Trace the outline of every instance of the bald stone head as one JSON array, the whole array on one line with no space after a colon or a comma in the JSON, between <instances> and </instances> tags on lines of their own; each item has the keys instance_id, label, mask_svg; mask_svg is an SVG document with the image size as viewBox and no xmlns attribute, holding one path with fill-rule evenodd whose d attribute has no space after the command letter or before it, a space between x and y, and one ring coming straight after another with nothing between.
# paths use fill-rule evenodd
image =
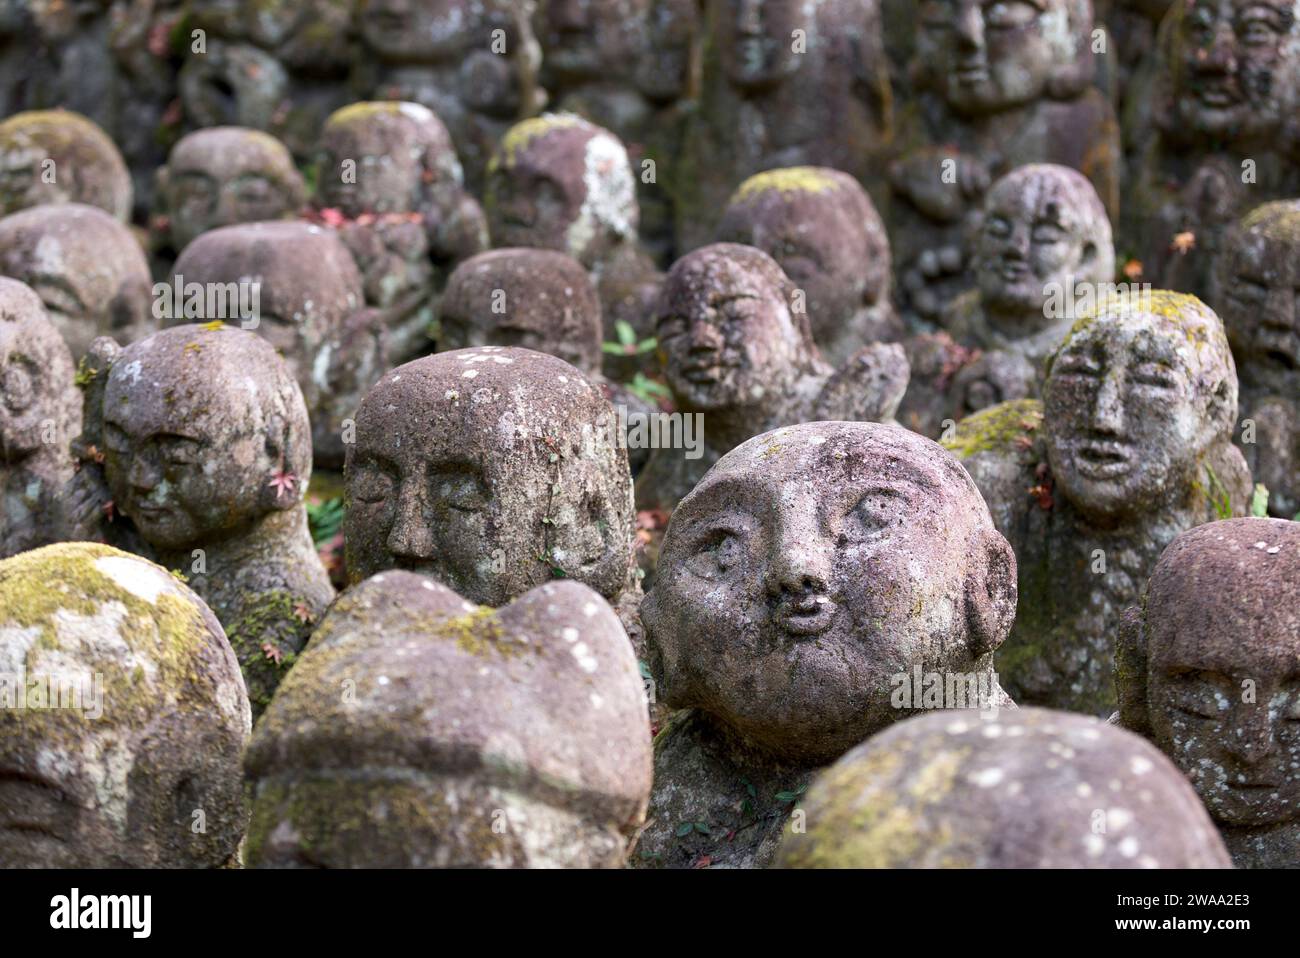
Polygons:
<instances>
[{"instance_id":1,"label":"bald stone head","mask_svg":"<svg viewBox=\"0 0 1300 958\"><path fill-rule=\"evenodd\" d=\"M642 617L662 672L664 700L674 708L701 708L771 753L808 764L828 761L899 716L891 702L891 677L920 666L925 670L988 671L991 654L1010 631L1016 603L1016 561L1006 541L995 531L980 493L955 458L936 444L902 428L869 423L821 422L788 427L751 439L721 458L674 512L660 553L657 582L642 606Z\"/></svg>"},{"instance_id":2,"label":"bald stone head","mask_svg":"<svg viewBox=\"0 0 1300 958\"><path fill-rule=\"evenodd\" d=\"M589 268L619 243L635 239L639 218L635 180L624 145L614 134L571 114L547 114L520 122L507 131L489 165L485 201L492 241L495 246L531 246L567 252Z\"/></svg>"},{"instance_id":3,"label":"bald stone head","mask_svg":"<svg viewBox=\"0 0 1300 958\"><path fill-rule=\"evenodd\" d=\"M25 282L39 295L50 317L63 336L76 360L82 357L96 337L107 334L119 342L133 342L157 327L151 313L151 283L148 265L142 249L128 228L99 209L77 203L35 207L0 219L0 273Z\"/></svg>"},{"instance_id":4,"label":"bald stone head","mask_svg":"<svg viewBox=\"0 0 1300 958\"><path fill-rule=\"evenodd\" d=\"M477 346L517 346L557 356L589 376L599 374L602 355L602 324L600 299L586 269L572 257L557 251L525 248L488 250L465 261L451 274L439 304L440 344L445 351Z\"/></svg>"},{"instance_id":5,"label":"bald stone head","mask_svg":"<svg viewBox=\"0 0 1300 958\"><path fill-rule=\"evenodd\" d=\"M66 453L70 440L81 432L81 396L74 385L74 364L67 346L48 316L38 296L27 286L16 280L0 277L0 467L8 466L56 449ZM57 443L52 446L47 440L47 424L52 424Z\"/></svg>"},{"instance_id":6,"label":"bald stone head","mask_svg":"<svg viewBox=\"0 0 1300 958\"><path fill-rule=\"evenodd\" d=\"M632 559L633 515L627 454L608 429L613 411L599 389L563 360L525 349L486 347L441 353L396 367L368 392L356 416L356 442L348 446L346 474L348 509L344 527L349 574L357 581L384 569L405 568L431 575L473 601L496 606L554 577L576 579L612 600L626 587Z\"/></svg>"},{"instance_id":7,"label":"bald stone head","mask_svg":"<svg viewBox=\"0 0 1300 958\"><path fill-rule=\"evenodd\" d=\"M1141 738L1087 716L1035 708L1000 711L988 721L947 710L904 721L862 743L817 777L802 804L808 825L806 834L786 833L776 863L777 867L832 868L1230 868L1230 858L1196 794L1168 760Z\"/></svg>"},{"instance_id":8,"label":"bald stone head","mask_svg":"<svg viewBox=\"0 0 1300 958\"><path fill-rule=\"evenodd\" d=\"M331 609L260 723L245 764L255 797L247 862L265 867L619 867L629 838L643 819L651 785L650 732L640 677L630 644L612 609L593 590L572 581L542 585L499 611L471 604L429 577L397 570L376 575L343 595Z\"/></svg>"},{"instance_id":9,"label":"bald stone head","mask_svg":"<svg viewBox=\"0 0 1300 958\"><path fill-rule=\"evenodd\" d=\"M181 250L200 234L222 226L279 219L296 214L305 201L305 186L288 149L277 139L261 131L240 127L217 127L199 130L182 137L173 147L166 166L159 174L172 244Z\"/></svg>"},{"instance_id":10,"label":"bald stone head","mask_svg":"<svg viewBox=\"0 0 1300 958\"><path fill-rule=\"evenodd\" d=\"M62 110L19 112L0 123L0 215L7 215L38 205L65 203L81 203L101 209L124 223L130 215L133 195L131 179L121 155L112 141L98 126L79 114Z\"/></svg>"},{"instance_id":11,"label":"bald stone head","mask_svg":"<svg viewBox=\"0 0 1300 958\"><path fill-rule=\"evenodd\" d=\"M0 699L26 696L21 706L0 709L0 858L7 867L220 867L232 860L246 823L239 762L250 731L250 710L237 660L216 618L195 594L160 566L104 545L71 543L40 548L0 562Z\"/></svg>"},{"instance_id":12,"label":"bald stone head","mask_svg":"<svg viewBox=\"0 0 1300 958\"><path fill-rule=\"evenodd\" d=\"M105 474L117 509L134 520L143 537L158 549L176 552L237 536L269 512L299 508L311 471L310 429L301 393L288 368L267 342L254 334L228 326L188 325L165 330L123 350L111 366L104 396L103 427ZM275 479L293 476L288 486Z\"/></svg>"}]
</instances>

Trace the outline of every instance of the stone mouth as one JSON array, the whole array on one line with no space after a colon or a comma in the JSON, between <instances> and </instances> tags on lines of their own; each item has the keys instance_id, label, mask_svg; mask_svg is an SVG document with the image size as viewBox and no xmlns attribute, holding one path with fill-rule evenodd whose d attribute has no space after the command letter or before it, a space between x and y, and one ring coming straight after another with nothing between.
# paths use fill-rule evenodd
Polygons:
<instances>
[{"instance_id":1,"label":"stone mouth","mask_svg":"<svg viewBox=\"0 0 1300 958\"><path fill-rule=\"evenodd\" d=\"M1125 444L1118 442L1090 442L1079 445L1075 453L1076 469L1087 478L1104 480L1118 478L1130 472L1133 467L1133 453Z\"/></svg>"},{"instance_id":2,"label":"stone mouth","mask_svg":"<svg viewBox=\"0 0 1300 958\"><path fill-rule=\"evenodd\" d=\"M818 636L829 630L837 617L839 609L835 602L824 595L811 594L780 601L773 613L773 622L784 634L797 640Z\"/></svg>"}]
</instances>

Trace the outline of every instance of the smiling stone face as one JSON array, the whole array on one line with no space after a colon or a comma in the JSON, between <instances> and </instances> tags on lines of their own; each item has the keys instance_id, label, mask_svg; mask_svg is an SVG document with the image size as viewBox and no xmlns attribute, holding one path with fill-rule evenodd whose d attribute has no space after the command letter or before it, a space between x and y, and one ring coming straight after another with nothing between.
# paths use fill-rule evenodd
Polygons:
<instances>
[{"instance_id":1,"label":"smiling stone face","mask_svg":"<svg viewBox=\"0 0 1300 958\"><path fill-rule=\"evenodd\" d=\"M891 703L891 676L914 668L982 671L1010 628L1015 606L1015 562L1008 545L994 530L979 492L956 460L932 442L899 428L863 423L809 423L758 436L723 457L675 511L660 554L658 579L641 610L662 671L665 701L672 707L699 707L771 753L807 764L827 761L900 715Z\"/></svg>"},{"instance_id":2,"label":"smiling stone face","mask_svg":"<svg viewBox=\"0 0 1300 958\"><path fill-rule=\"evenodd\" d=\"M79 395L73 385L73 363L67 347L47 316L39 299L29 288L15 280L0 277L0 468L22 461L51 444L42 441L46 423L52 423L65 454L68 441L80 431L81 415Z\"/></svg>"},{"instance_id":3,"label":"smiling stone face","mask_svg":"<svg viewBox=\"0 0 1300 958\"><path fill-rule=\"evenodd\" d=\"M7 215L38 205L62 203L82 203L102 209L121 222L129 218L132 202L132 187L130 177L120 153L106 134L92 122L76 113L55 110L19 113L0 123L0 215Z\"/></svg>"},{"instance_id":4,"label":"smiling stone face","mask_svg":"<svg viewBox=\"0 0 1300 958\"><path fill-rule=\"evenodd\" d=\"M775 84L800 68L801 56L792 49L791 38L795 29L807 26L804 18L803 5L795 0L776 0L772 3L761 0L726 0L717 6L713 30L718 39L718 48L727 79L740 89L759 90Z\"/></svg>"}]
</instances>

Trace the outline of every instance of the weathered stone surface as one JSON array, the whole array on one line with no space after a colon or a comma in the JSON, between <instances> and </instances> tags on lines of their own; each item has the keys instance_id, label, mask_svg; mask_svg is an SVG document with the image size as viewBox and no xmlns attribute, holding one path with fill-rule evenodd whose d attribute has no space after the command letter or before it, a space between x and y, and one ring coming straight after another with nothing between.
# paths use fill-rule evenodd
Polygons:
<instances>
[{"instance_id":1,"label":"weathered stone surface","mask_svg":"<svg viewBox=\"0 0 1300 958\"><path fill-rule=\"evenodd\" d=\"M239 762L251 728L249 705L237 662L216 618L200 598L161 568L145 560L102 545L73 543L45 547L0 561L0 680L9 686L1 692L23 697L23 707L0 708L0 858L7 867L217 867L234 864L246 821Z\"/></svg>"},{"instance_id":2,"label":"weathered stone surface","mask_svg":"<svg viewBox=\"0 0 1300 958\"><path fill-rule=\"evenodd\" d=\"M0 122L0 167L4 175L0 193L0 214L7 215L39 205L61 203L81 203L102 209L120 221L127 221L132 208L132 183L124 162L112 140L91 121L76 113L60 110L21 112Z\"/></svg>"},{"instance_id":3,"label":"weathered stone surface","mask_svg":"<svg viewBox=\"0 0 1300 958\"><path fill-rule=\"evenodd\" d=\"M650 732L640 676L629 643L612 609L591 589L570 581L539 586L498 611L472 604L430 578L405 571L388 571L367 580L338 599L260 724L245 763L255 799L248 846L249 864L269 867L619 867L629 838L643 820L651 782Z\"/></svg>"},{"instance_id":4,"label":"weathered stone surface","mask_svg":"<svg viewBox=\"0 0 1300 958\"><path fill-rule=\"evenodd\" d=\"M1238 867L1300 868L1300 736L1296 732L1300 704L1300 523L1260 518L1241 518L1205 524L1180 536L1164 551L1152 574L1143 603L1126 613L1121 626L1115 676L1119 694L1121 723L1151 739L1187 775L1218 825Z\"/></svg>"},{"instance_id":5,"label":"weathered stone surface","mask_svg":"<svg viewBox=\"0 0 1300 958\"><path fill-rule=\"evenodd\" d=\"M1142 739L1092 718L1031 708L973 718L950 712L929 715L898 724L856 747L815 780L802 807L808 830L785 835L776 865L801 868L1231 868L1228 854L1196 796L1169 761Z\"/></svg>"}]
</instances>

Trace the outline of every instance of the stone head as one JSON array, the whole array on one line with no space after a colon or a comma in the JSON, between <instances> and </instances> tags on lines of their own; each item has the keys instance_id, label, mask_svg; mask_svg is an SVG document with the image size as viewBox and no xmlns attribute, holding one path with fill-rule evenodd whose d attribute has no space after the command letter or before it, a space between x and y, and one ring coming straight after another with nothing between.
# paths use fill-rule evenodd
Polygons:
<instances>
[{"instance_id":1,"label":"stone head","mask_svg":"<svg viewBox=\"0 0 1300 958\"><path fill-rule=\"evenodd\" d=\"M1086 716L1037 708L1000 711L988 721L951 712L936 712L901 722L858 746L817 777L802 803L810 826L805 834L786 834L775 864L779 867L828 868L1231 868L1229 854L1193 790L1165 757L1140 737Z\"/></svg>"},{"instance_id":2,"label":"stone head","mask_svg":"<svg viewBox=\"0 0 1300 958\"><path fill-rule=\"evenodd\" d=\"M237 127L215 127L191 132L175 144L159 177L173 246L180 251L202 232L223 226L279 219L296 214L305 202L305 185L286 146L270 135L257 130Z\"/></svg>"},{"instance_id":3,"label":"stone head","mask_svg":"<svg viewBox=\"0 0 1300 958\"><path fill-rule=\"evenodd\" d=\"M266 341L253 333L221 324L174 326L124 349L111 365L104 394L103 423L105 474L116 508L134 521L144 539L161 551L183 551L240 535L269 512L299 508L310 475L312 458L310 429L302 395L288 368Z\"/></svg>"},{"instance_id":4,"label":"stone head","mask_svg":"<svg viewBox=\"0 0 1300 958\"><path fill-rule=\"evenodd\" d=\"M1043 391L1047 456L1057 487L1080 513L1107 527L1160 513L1167 506L1183 501L1195 483L1206 483L1202 461L1215 444L1229 442L1237 414L1238 386L1234 363L1220 319L1197 298L1164 290L1112 298L1078 321L1050 363Z\"/></svg>"},{"instance_id":5,"label":"stone head","mask_svg":"<svg viewBox=\"0 0 1300 958\"><path fill-rule=\"evenodd\" d=\"M15 463L38 454L45 448L65 449L81 428L81 399L73 381L74 365L67 345L48 317L40 300L32 290L16 280L0 277L0 467ZM48 441L51 424L58 443L51 445Z\"/></svg>"},{"instance_id":6,"label":"stone head","mask_svg":"<svg viewBox=\"0 0 1300 958\"><path fill-rule=\"evenodd\" d=\"M1279 519L1245 518L1206 523L1182 534L1164 551L1149 582L1144 605L1127 613L1121 628L1116 673L1121 723L1151 739L1189 777L1214 819L1231 826L1261 826L1300 819L1300 614L1296 596L1300 586L1300 524Z\"/></svg>"},{"instance_id":7,"label":"stone head","mask_svg":"<svg viewBox=\"0 0 1300 958\"><path fill-rule=\"evenodd\" d=\"M62 204L26 209L0 220L0 273L25 282L39 295L51 319L64 337L75 359L82 357L97 336L108 335L121 342L132 342L157 327L151 316L151 280L144 252L129 229L98 208L78 204Z\"/></svg>"},{"instance_id":8,"label":"stone head","mask_svg":"<svg viewBox=\"0 0 1300 958\"><path fill-rule=\"evenodd\" d=\"M26 695L25 707L0 709L0 856L8 867L220 867L233 860L246 823L239 761L250 731L250 709L238 663L217 619L197 596L165 570L138 557L100 544L67 543L29 551L0 562L0 683L10 684L4 694ZM194 829L197 812L203 815L204 829Z\"/></svg>"},{"instance_id":9,"label":"stone head","mask_svg":"<svg viewBox=\"0 0 1300 958\"><path fill-rule=\"evenodd\" d=\"M857 310L888 300L892 260L884 224L864 188L850 175L829 168L797 167L765 171L747 179L731 198L718 230L719 241L746 244L762 250L774 259L796 287L804 291L814 336L820 342L849 321Z\"/></svg>"},{"instance_id":10,"label":"stone head","mask_svg":"<svg viewBox=\"0 0 1300 958\"><path fill-rule=\"evenodd\" d=\"M635 238L639 219L635 180L624 144L612 133L570 114L548 114L519 122L506 133L489 165L485 205L494 246L531 246L566 252L589 268L616 245Z\"/></svg>"},{"instance_id":11,"label":"stone head","mask_svg":"<svg viewBox=\"0 0 1300 958\"><path fill-rule=\"evenodd\" d=\"M487 10L502 5L499 0L361 0L358 12L358 29L363 39L370 48L390 62L427 63L446 61L468 51L479 38L487 47L487 30L480 38L475 27L481 27Z\"/></svg>"},{"instance_id":12,"label":"stone head","mask_svg":"<svg viewBox=\"0 0 1300 958\"><path fill-rule=\"evenodd\" d=\"M519 248L486 251L465 261L452 272L439 304L440 348L450 350L481 346L520 347L557 356L589 377L600 373L602 354L601 304L593 283L583 266L568 255L550 250Z\"/></svg>"},{"instance_id":13,"label":"stone head","mask_svg":"<svg viewBox=\"0 0 1300 958\"><path fill-rule=\"evenodd\" d=\"M545 68L554 77L564 83L601 80L625 71L631 66L638 51L638 34L650 0L540 0L537 18L537 36L542 48Z\"/></svg>"},{"instance_id":14,"label":"stone head","mask_svg":"<svg viewBox=\"0 0 1300 958\"><path fill-rule=\"evenodd\" d=\"M395 368L368 392L356 416L356 442L347 448L346 480L348 509L344 527L348 571L356 581L388 568L404 568L430 575L473 601L497 606L554 577L572 578L613 599L626 587L632 559L633 515L627 454L612 434L597 435L599 424L612 422L612 410L599 389L563 360L524 349L484 347L440 353Z\"/></svg>"},{"instance_id":15,"label":"stone head","mask_svg":"<svg viewBox=\"0 0 1300 958\"><path fill-rule=\"evenodd\" d=\"M118 220L126 221L131 212L133 193L130 176L122 157L112 140L95 124L79 114L62 110L19 112L0 123L0 215L7 215L38 205L62 203L82 203L102 209Z\"/></svg>"},{"instance_id":16,"label":"stone head","mask_svg":"<svg viewBox=\"0 0 1300 958\"><path fill-rule=\"evenodd\" d=\"M864 20L872 28L879 20L879 3L875 0L827 0L812 4L795 0L722 0L710 5L708 29L727 82L744 93L758 93L772 89L797 72L823 39L861 31ZM802 31L803 49L797 48L795 30Z\"/></svg>"},{"instance_id":17,"label":"stone head","mask_svg":"<svg viewBox=\"0 0 1300 958\"><path fill-rule=\"evenodd\" d=\"M667 103L689 94L692 82L694 52L700 27L701 11L695 0L648 0L643 6L639 44L634 71L634 81L639 91L654 103Z\"/></svg>"},{"instance_id":18,"label":"stone head","mask_svg":"<svg viewBox=\"0 0 1300 958\"><path fill-rule=\"evenodd\" d=\"M891 701L891 676L922 670L988 671L994 651L1011 629L1017 596L1015 555L995 530L981 495L956 459L933 442L902 428L871 423L819 422L783 428L749 440L721 458L674 512L660 553L657 578L640 611L668 706L700 708L771 753L805 764L824 763L901 716Z\"/></svg>"}]
</instances>

